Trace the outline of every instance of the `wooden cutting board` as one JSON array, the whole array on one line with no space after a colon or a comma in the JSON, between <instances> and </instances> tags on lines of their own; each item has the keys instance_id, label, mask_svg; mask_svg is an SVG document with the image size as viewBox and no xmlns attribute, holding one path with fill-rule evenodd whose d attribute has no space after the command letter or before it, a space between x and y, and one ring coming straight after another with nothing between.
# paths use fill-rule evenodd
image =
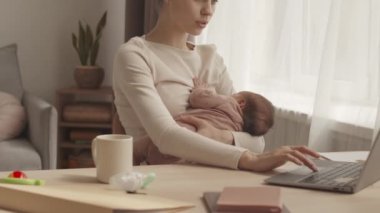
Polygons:
<instances>
[{"instance_id":1,"label":"wooden cutting board","mask_svg":"<svg viewBox=\"0 0 380 213\"><path fill-rule=\"evenodd\" d=\"M41 186L18 185L8 184L0 184L0 208L5 209L26 212L52 212L56 213L65 212L83 212L104 213L119 212L142 211L152 211L156 212L161 211L168 212L190 208L194 206L193 204L174 200L156 196L150 196L148 190L135 194L129 194L124 191L110 189L109 185L97 182L94 174L84 174L75 172L75 170L52 170L46 172L47 176L45 185ZM66 171L73 171L73 174ZM86 171L93 171L91 170L83 170Z\"/></svg>"}]
</instances>

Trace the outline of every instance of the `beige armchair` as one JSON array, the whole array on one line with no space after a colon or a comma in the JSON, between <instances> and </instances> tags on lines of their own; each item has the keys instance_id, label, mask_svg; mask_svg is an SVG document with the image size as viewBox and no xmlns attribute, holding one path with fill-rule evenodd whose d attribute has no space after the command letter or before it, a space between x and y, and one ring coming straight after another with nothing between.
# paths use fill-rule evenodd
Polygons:
<instances>
[{"instance_id":1,"label":"beige armchair","mask_svg":"<svg viewBox=\"0 0 380 213\"><path fill-rule=\"evenodd\" d=\"M0 171L21 170L56 169L57 151L57 111L52 105L41 99L29 93L24 91L20 74L17 56L17 46L15 44L0 48L0 91L12 94L18 98L26 109L28 123L24 133L19 137L10 140L0 141Z\"/></svg>"}]
</instances>

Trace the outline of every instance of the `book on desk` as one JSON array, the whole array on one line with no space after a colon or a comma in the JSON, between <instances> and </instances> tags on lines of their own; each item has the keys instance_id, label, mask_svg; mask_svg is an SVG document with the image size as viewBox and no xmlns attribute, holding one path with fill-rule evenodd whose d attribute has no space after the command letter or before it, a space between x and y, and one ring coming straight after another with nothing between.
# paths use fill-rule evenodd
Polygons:
<instances>
[{"instance_id":1,"label":"book on desk","mask_svg":"<svg viewBox=\"0 0 380 213\"><path fill-rule=\"evenodd\" d=\"M283 205L281 194L281 188L275 187L260 186L258 187L225 187L222 192L205 192L203 196L205 203L208 208L209 212L214 213L250 212L261 213L285 213L290 212Z\"/></svg>"}]
</instances>

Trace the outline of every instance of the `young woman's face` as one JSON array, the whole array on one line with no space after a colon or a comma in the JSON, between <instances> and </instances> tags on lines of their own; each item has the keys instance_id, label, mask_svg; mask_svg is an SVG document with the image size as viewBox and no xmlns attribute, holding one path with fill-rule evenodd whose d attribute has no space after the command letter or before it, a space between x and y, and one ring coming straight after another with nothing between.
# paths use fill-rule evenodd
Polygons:
<instances>
[{"instance_id":1,"label":"young woman's face","mask_svg":"<svg viewBox=\"0 0 380 213\"><path fill-rule=\"evenodd\" d=\"M215 7L217 0L167 0L168 13L172 22L177 29L189 34L194 35L199 35L202 31L207 25L211 18L215 10Z\"/></svg>"}]
</instances>

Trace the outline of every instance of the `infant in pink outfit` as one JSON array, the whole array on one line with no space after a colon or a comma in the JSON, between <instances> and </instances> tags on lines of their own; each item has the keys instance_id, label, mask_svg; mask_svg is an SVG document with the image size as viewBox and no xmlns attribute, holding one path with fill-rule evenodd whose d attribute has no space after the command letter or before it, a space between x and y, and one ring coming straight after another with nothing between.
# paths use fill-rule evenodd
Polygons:
<instances>
[{"instance_id":1,"label":"infant in pink outfit","mask_svg":"<svg viewBox=\"0 0 380 213\"><path fill-rule=\"evenodd\" d=\"M258 94L252 92L244 91L236 93L230 96L220 95L216 93L215 89L210 87L206 84L195 78L193 81L195 86L189 96L189 104L190 108L185 112L179 115L174 118L178 124L191 130L196 131L195 127L186 123L179 121L179 118L184 115L191 116L204 120L213 126L218 129L232 131L242 131L247 132L254 136L259 136L263 135L273 126L274 114L274 108L270 101ZM134 142L134 164L138 165L145 160L149 164L165 164L179 162L180 158L160 153L158 149L153 143L148 136L146 136Z\"/></svg>"}]
</instances>

